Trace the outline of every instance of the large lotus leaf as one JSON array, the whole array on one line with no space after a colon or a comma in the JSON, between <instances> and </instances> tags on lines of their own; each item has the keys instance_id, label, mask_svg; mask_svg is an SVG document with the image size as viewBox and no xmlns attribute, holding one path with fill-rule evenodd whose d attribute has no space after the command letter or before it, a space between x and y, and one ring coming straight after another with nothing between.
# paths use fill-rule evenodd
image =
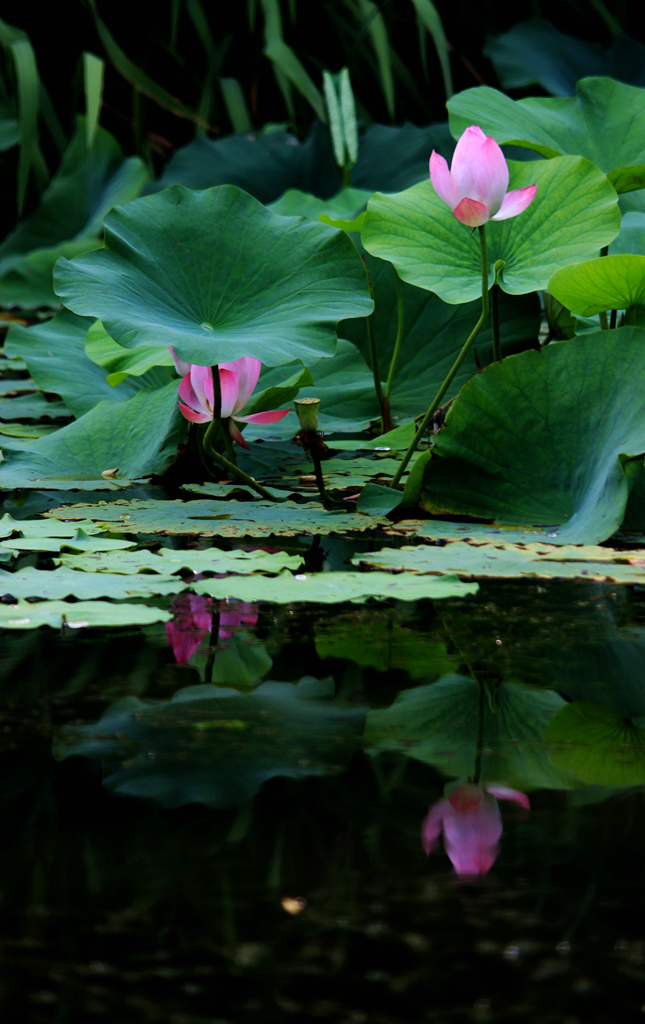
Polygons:
<instances>
[{"instance_id":1,"label":"large lotus leaf","mask_svg":"<svg viewBox=\"0 0 645 1024\"><path fill-rule=\"evenodd\" d=\"M73 256L82 251L98 247L103 218L114 205L126 202L138 196L149 175L141 159L131 158L124 161L121 149L111 134L101 127L96 130L91 148L87 147L84 123L81 119L57 172L37 208L0 246L0 279L11 273L13 287L17 275L21 294L12 298L9 288L3 288L0 280L0 301L15 303L19 300L24 309L45 304L55 306L60 304L52 289L52 270L57 259L62 255Z\"/></svg>"},{"instance_id":2,"label":"large lotus leaf","mask_svg":"<svg viewBox=\"0 0 645 1024\"><path fill-rule=\"evenodd\" d=\"M511 30L495 38L488 38L483 51L494 64L497 75L505 90L519 89L538 83L548 92L557 96L571 96L575 91L577 82L584 77L603 75L634 85L645 86L645 47L640 43L623 35L613 37L609 48L575 38L558 31L550 22L536 18L516 24Z\"/></svg>"},{"instance_id":3,"label":"large lotus leaf","mask_svg":"<svg viewBox=\"0 0 645 1024\"><path fill-rule=\"evenodd\" d=\"M168 808L196 802L212 807L228 807L248 802L266 780L278 776L297 778L340 773L360 744L365 718L363 710L340 707L333 700L334 682L304 677L296 684L268 681L248 693L211 685L198 685L178 691L169 703L148 703L131 696L112 706L95 725L66 727L55 740L54 753L58 759L79 755L103 762L105 787L121 794L154 799ZM183 757L176 757L179 746Z\"/></svg>"},{"instance_id":4,"label":"large lotus leaf","mask_svg":"<svg viewBox=\"0 0 645 1024\"><path fill-rule=\"evenodd\" d=\"M49 552L59 552L64 550L78 552L90 552L113 551L136 546L136 541L126 541L115 539L93 531L88 534L80 526L72 537L64 537L56 536L57 530L52 530L53 536L42 534L29 535L0 541L0 547L16 552L34 551Z\"/></svg>"},{"instance_id":5,"label":"large lotus leaf","mask_svg":"<svg viewBox=\"0 0 645 1024\"><path fill-rule=\"evenodd\" d=\"M395 750L434 766L447 775L457 777L473 777L475 770L480 710L484 717L481 744L483 751L481 766L483 780L504 784L523 791L539 788L572 788L565 774L554 767L542 742L544 729L565 702L556 692L506 682L496 691L496 709L492 710L487 696L480 700L476 681L452 674L431 684L403 691L390 708L368 712L365 742L371 753Z\"/></svg>"},{"instance_id":6,"label":"large lotus leaf","mask_svg":"<svg viewBox=\"0 0 645 1024\"><path fill-rule=\"evenodd\" d=\"M177 594L188 587L181 578L151 574L126 575L114 573L95 573L81 572L65 567L60 567L52 571L40 570L30 566L13 573L0 572L0 593L10 593L17 598L35 598L53 600L60 600L70 597L85 601L100 598L120 600Z\"/></svg>"},{"instance_id":7,"label":"large lotus leaf","mask_svg":"<svg viewBox=\"0 0 645 1024\"><path fill-rule=\"evenodd\" d=\"M372 308L363 268L354 247L345 233L322 224L274 215L246 193L232 186L222 186L197 193L173 185L162 193L117 208L105 219L105 248L73 261L59 261L54 279L63 303L79 314L97 316L113 339L126 347L172 345L179 358L205 366L250 355L271 366L299 358L306 362L334 354L336 322L345 317L366 316Z\"/></svg>"},{"instance_id":8,"label":"large lotus leaf","mask_svg":"<svg viewBox=\"0 0 645 1024\"><path fill-rule=\"evenodd\" d=\"M360 209L365 207L373 192L369 190L345 188L329 199L321 199L311 194L297 190L289 190L268 207L274 212L283 216L306 216L308 220L316 221L325 216L332 220L352 220Z\"/></svg>"},{"instance_id":9,"label":"large lotus leaf","mask_svg":"<svg viewBox=\"0 0 645 1024\"><path fill-rule=\"evenodd\" d=\"M609 255L562 268L551 277L548 287L551 294L572 312L584 317L590 317L601 312L611 310L625 310L642 303L645 297L645 256L627 254L623 255Z\"/></svg>"},{"instance_id":10,"label":"large lotus leaf","mask_svg":"<svg viewBox=\"0 0 645 1024\"><path fill-rule=\"evenodd\" d=\"M102 402L79 419L52 434L21 445L21 450L13 452L8 459L0 464L0 489L25 488L73 490L115 489L128 484L130 480L161 473L168 467L176 455L177 444L186 436L186 424L177 408L177 382L173 381L165 387L150 391L141 390L127 402Z\"/></svg>"},{"instance_id":11,"label":"large lotus leaf","mask_svg":"<svg viewBox=\"0 0 645 1024\"><path fill-rule=\"evenodd\" d=\"M235 598L244 601L268 601L282 605L302 601L324 604L332 604L348 602L361 603L369 599L380 600L394 599L412 601L424 598L439 599L450 597L463 597L477 592L478 584L461 582L456 576L429 577L397 575L378 572L367 573L355 572L327 572L294 574L282 571L277 577L238 577L230 576L225 579L210 578L194 582L191 587L196 593L222 599Z\"/></svg>"},{"instance_id":12,"label":"large lotus leaf","mask_svg":"<svg viewBox=\"0 0 645 1024\"><path fill-rule=\"evenodd\" d=\"M326 126L316 123L308 140L302 144L292 135L280 131L267 134L241 134L218 140L197 139L175 153L165 169L159 185L179 184L194 189L203 189L222 184L235 184L264 203L275 201L288 189L297 189L327 199L339 192L341 181L332 153ZM422 179L427 173L429 155L433 148L450 159L454 145L446 124L420 128L409 123L399 127L374 125L360 136L358 161L352 170L352 185L372 192L377 189L392 191L403 189Z\"/></svg>"},{"instance_id":13,"label":"large lotus leaf","mask_svg":"<svg viewBox=\"0 0 645 1024\"><path fill-rule=\"evenodd\" d=\"M621 524L629 491L619 456L645 453L645 331L626 327L546 347L541 353L525 352L492 366L466 384L453 405L437 438L435 453L425 469L424 507L434 513L468 514L510 524L547 526L560 543L597 543L610 537Z\"/></svg>"},{"instance_id":14,"label":"large lotus leaf","mask_svg":"<svg viewBox=\"0 0 645 1024\"><path fill-rule=\"evenodd\" d=\"M248 551L230 551L211 548L200 550L187 550L164 548L155 553L144 548L136 551L114 551L107 553L100 552L84 555L64 555L61 560L64 565L92 573L99 572L129 575L143 572L170 575L184 570L194 573L238 574L243 575L261 572L276 574L286 568L296 570L302 562L300 555L290 555L285 552L268 552L260 549Z\"/></svg>"},{"instance_id":15,"label":"large lotus leaf","mask_svg":"<svg viewBox=\"0 0 645 1024\"><path fill-rule=\"evenodd\" d=\"M136 603L111 603L107 601L82 601L70 603L63 600L42 601L35 603L25 600L20 600L10 604L0 604L0 628L5 629L30 630L48 626L57 630L105 626L128 627L135 625L147 625L167 621L172 617L171 613L163 609Z\"/></svg>"},{"instance_id":16,"label":"large lotus leaf","mask_svg":"<svg viewBox=\"0 0 645 1024\"><path fill-rule=\"evenodd\" d=\"M479 87L463 91L448 101L451 131L457 139L470 124L478 124L487 135L492 135L500 145L506 143L526 146L548 158L564 154L580 155L593 162L608 176L618 192L626 192L645 187L645 89L625 85L610 78L599 77L583 79L577 85L575 98L525 98L516 102L490 87Z\"/></svg>"},{"instance_id":17,"label":"large lotus leaf","mask_svg":"<svg viewBox=\"0 0 645 1024\"><path fill-rule=\"evenodd\" d=\"M86 535L99 533L100 529L97 525L89 520L79 520L67 523L51 519L14 519L9 513L5 513L0 520L0 537L5 538L17 533L24 537L48 537L69 538L74 537L79 529L83 530Z\"/></svg>"},{"instance_id":18,"label":"large lotus leaf","mask_svg":"<svg viewBox=\"0 0 645 1024\"><path fill-rule=\"evenodd\" d=\"M105 370L85 354L86 335L92 321L65 310L52 319L29 327L13 325L5 338L5 351L8 356L24 358L35 381L42 390L60 395L69 411L76 417L82 416L101 401L125 401L133 397L140 388L153 388L167 382L171 374L153 370L141 377L127 380L116 388L108 383Z\"/></svg>"},{"instance_id":19,"label":"large lotus leaf","mask_svg":"<svg viewBox=\"0 0 645 1024\"><path fill-rule=\"evenodd\" d=\"M88 518L98 522L111 524L109 529L131 533L197 534L203 537L220 537L237 538L246 536L263 537L359 532L390 525L387 519L379 520L346 512L328 511L316 502L307 503L256 501L251 502L200 500L187 502L176 500L134 499L130 501L119 500L99 504L67 506L47 513L66 520Z\"/></svg>"},{"instance_id":20,"label":"large lotus leaf","mask_svg":"<svg viewBox=\"0 0 645 1024\"><path fill-rule=\"evenodd\" d=\"M624 717L590 702L576 701L563 707L547 726L544 736L554 765L562 770L569 772L585 783L620 786L641 785L645 782L645 730L637 724Z\"/></svg>"},{"instance_id":21,"label":"large lotus leaf","mask_svg":"<svg viewBox=\"0 0 645 1024\"><path fill-rule=\"evenodd\" d=\"M639 211L630 211L623 214L620 233L609 246L609 254L645 254L645 212Z\"/></svg>"},{"instance_id":22,"label":"large lotus leaf","mask_svg":"<svg viewBox=\"0 0 645 1024\"><path fill-rule=\"evenodd\" d=\"M515 544L510 539L506 543L498 544L458 541L440 546L416 545L399 549L386 548L374 553L370 552L358 553L351 559L353 565L388 571L436 574L456 574L460 577L527 577L579 579L589 581L609 580L624 583L645 583L645 555L640 548L632 551L593 546L555 546L549 543Z\"/></svg>"},{"instance_id":23,"label":"large lotus leaf","mask_svg":"<svg viewBox=\"0 0 645 1024\"><path fill-rule=\"evenodd\" d=\"M42 394L38 392L24 394L8 398L0 398L0 421L17 421L50 419L59 420L69 420L69 410L63 402L48 399Z\"/></svg>"},{"instance_id":24,"label":"large lotus leaf","mask_svg":"<svg viewBox=\"0 0 645 1024\"><path fill-rule=\"evenodd\" d=\"M498 279L501 289L513 295L546 288L550 277L560 267L596 256L601 247L610 243L620 229L620 214L615 190L593 164L582 158L560 157L546 161L518 163L510 161L511 189L537 183L537 194L530 206L520 215L501 222L489 222L486 226L490 286L494 282L496 261L502 261L504 265ZM399 194L388 196L377 194L370 200L362 232L363 243L369 252L394 264L401 278L418 287L433 291L448 303L463 303L481 296L481 262L479 236L458 221L427 180Z\"/></svg>"}]
</instances>

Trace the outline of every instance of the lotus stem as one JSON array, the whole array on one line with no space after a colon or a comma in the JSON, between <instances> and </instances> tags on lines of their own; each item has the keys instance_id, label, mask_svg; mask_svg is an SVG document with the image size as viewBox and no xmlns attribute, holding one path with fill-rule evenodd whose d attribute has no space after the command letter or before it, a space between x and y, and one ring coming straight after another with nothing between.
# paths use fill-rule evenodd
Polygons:
<instances>
[{"instance_id":1,"label":"lotus stem","mask_svg":"<svg viewBox=\"0 0 645 1024\"><path fill-rule=\"evenodd\" d=\"M485 322L489 312L488 263L485 230L485 224L478 227L480 243L482 272L482 310L479 318L423 419L412 441L389 486L393 488L397 486L419 442L460 367L472 344Z\"/></svg>"},{"instance_id":2,"label":"lotus stem","mask_svg":"<svg viewBox=\"0 0 645 1024\"><path fill-rule=\"evenodd\" d=\"M389 407L391 390L395 374L396 367L402 343L404 331L404 307L401 281L395 268L394 269L397 300L398 320L398 327L386 385L385 398Z\"/></svg>"}]
</instances>

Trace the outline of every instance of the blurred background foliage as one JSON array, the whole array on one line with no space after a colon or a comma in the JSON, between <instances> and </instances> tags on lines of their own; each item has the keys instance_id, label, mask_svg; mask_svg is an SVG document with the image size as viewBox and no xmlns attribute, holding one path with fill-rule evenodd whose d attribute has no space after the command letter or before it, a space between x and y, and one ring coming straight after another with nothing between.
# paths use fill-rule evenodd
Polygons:
<instances>
[{"instance_id":1,"label":"blurred background foliage","mask_svg":"<svg viewBox=\"0 0 645 1024\"><path fill-rule=\"evenodd\" d=\"M399 0L251 0L236 4L210 4L202 0L161 0L152 13L133 19L131 3L76 0L66 5L64 19L59 5L37 5L29 0L0 23L0 177L5 197L3 234L34 208L58 166L75 129L76 115L85 113L84 134L90 148L99 123L114 136L126 156L140 156L153 176L159 175L173 152L196 138L281 128L304 141L315 119L325 121L322 75L348 66L361 125L410 123L422 125L445 120L445 100L454 92L480 84L541 93L571 94L575 80L585 74L608 74L642 85L643 29L634 0L607 5L601 0L538 0L509 8L492 2Z\"/></svg>"}]
</instances>

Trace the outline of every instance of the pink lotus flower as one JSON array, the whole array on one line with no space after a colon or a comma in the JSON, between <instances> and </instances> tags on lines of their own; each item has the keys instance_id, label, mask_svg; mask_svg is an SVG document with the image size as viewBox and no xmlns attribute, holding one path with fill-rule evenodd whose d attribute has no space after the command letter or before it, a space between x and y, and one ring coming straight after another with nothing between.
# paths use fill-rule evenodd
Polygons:
<instances>
[{"instance_id":1,"label":"pink lotus flower","mask_svg":"<svg viewBox=\"0 0 645 1024\"><path fill-rule=\"evenodd\" d=\"M513 217L524 211L534 199L537 189L535 184L508 192L509 172L505 157L496 141L491 137L486 137L480 127L473 125L464 131L455 148L450 171L445 159L433 150L430 160L430 179L436 193L452 210L457 220L470 227L482 226L490 219L499 221Z\"/></svg>"},{"instance_id":2,"label":"pink lotus flower","mask_svg":"<svg viewBox=\"0 0 645 1024\"><path fill-rule=\"evenodd\" d=\"M247 403L257 383L261 368L261 361L251 357L243 357L228 363L219 363L221 398L221 418L228 420L231 437L244 448L249 448L237 423L273 423L283 418L289 410L259 412L245 416L238 414ZM213 419L214 407L214 393L212 375L212 368L184 363L173 354L173 358L178 369L189 366L189 371L183 378L179 387L179 409L190 422L202 423L209 422Z\"/></svg>"},{"instance_id":3,"label":"pink lotus flower","mask_svg":"<svg viewBox=\"0 0 645 1024\"><path fill-rule=\"evenodd\" d=\"M190 658L210 631L212 626L212 599L199 595L185 592L174 598L171 606L173 610L173 619L165 624L165 629L167 641L171 645L177 664L186 664Z\"/></svg>"},{"instance_id":4,"label":"pink lotus flower","mask_svg":"<svg viewBox=\"0 0 645 1024\"><path fill-rule=\"evenodd\" d=\"M469 783L457 785L448 797L432 806L422 825L422 840L426 855L436 848L442 828L444 835L444 847L458 875L482 875L487 873L496 859L503 827L501 815L496 798L513 801L529 811L530 805L528 797L522 793L503 786L486 786L486 792L482 787Z\"/></svg>"}]
</instances>

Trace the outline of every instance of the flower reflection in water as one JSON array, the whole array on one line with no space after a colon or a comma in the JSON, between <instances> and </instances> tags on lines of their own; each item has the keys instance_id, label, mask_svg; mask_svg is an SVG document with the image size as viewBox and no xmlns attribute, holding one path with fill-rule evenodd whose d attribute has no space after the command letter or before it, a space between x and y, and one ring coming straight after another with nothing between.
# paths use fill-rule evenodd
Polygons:
<instances>
[{"instance_id":1,"label":"flower reflection in water","mask_svg":"<svg viewBox=\"0 0 645 1024\"><path fill-rule=\"evenodd\" d=\"M185 664L212 630L214 609L214 603L211 598L186 592L172 600L173 619L165 624L166 637L178 664ZM220 641L230 639L241 625L256 625L258 617L258 604L229 600L219 602L218 637Z\"/></svg>"},{"instance_id":2,"label":"flower reflection in water","mask_svg":"<svg viewBox=\"0 0 645 1024\"><path fill-rule=\"evenodd\" d=\"M437 847L439 835L443 829L444 847L458 875L482 875L487 873L497 857L503 826L497 798L512 801L526 809L530 809L529 799L525 794L503 786L488 785L484 787L470 783L462 783L455 786L450 795L432 806L422 825L422 843L427 854Z\"/></svg>"}]
</instances>

